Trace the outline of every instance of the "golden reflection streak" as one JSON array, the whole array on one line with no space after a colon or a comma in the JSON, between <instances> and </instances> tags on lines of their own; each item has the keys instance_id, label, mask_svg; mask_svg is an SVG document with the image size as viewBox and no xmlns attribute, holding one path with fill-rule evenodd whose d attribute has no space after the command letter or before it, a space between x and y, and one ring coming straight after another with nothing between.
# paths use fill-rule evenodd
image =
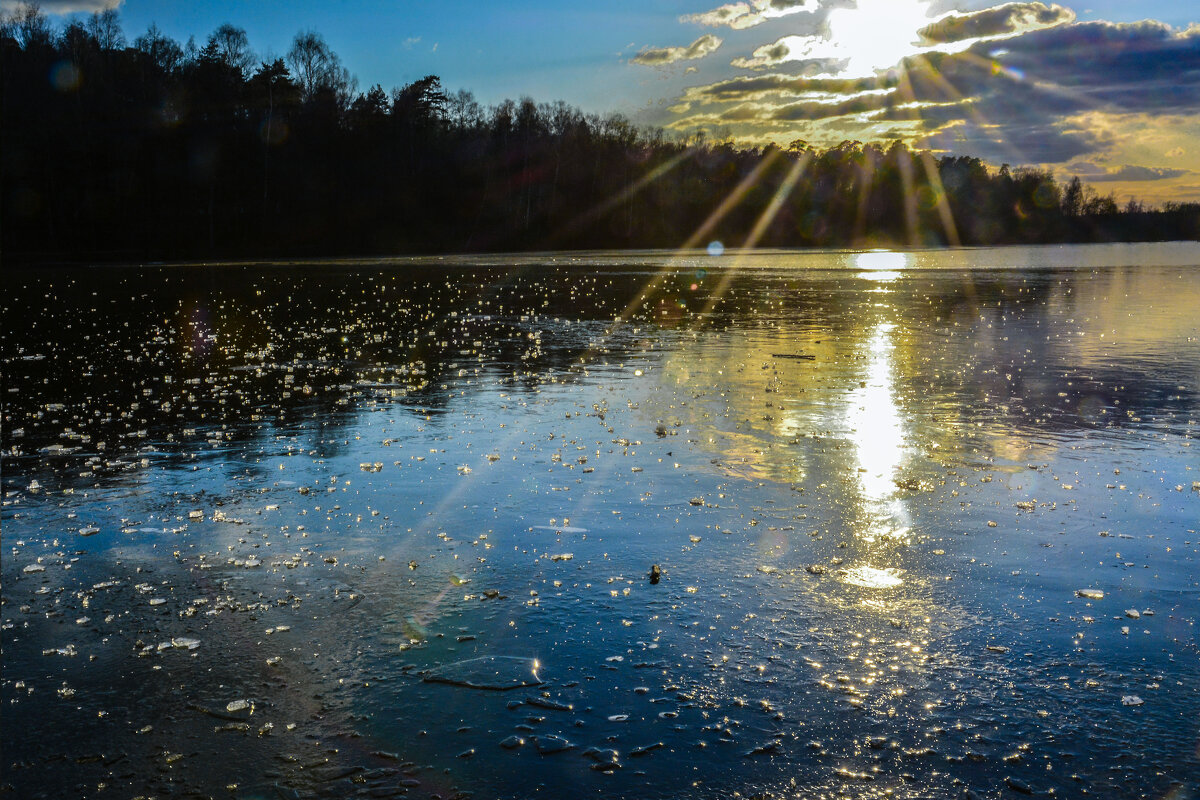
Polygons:
<instances>
[{"instance_id":1,"label":"golden reflection streak","mask_svg":"<svg viewBox=\"0 0 1200 800\"><path fill-rule=\"evenodd\" d=\"M868 156L866 150L860 150L860 162L856 167L860 177L854 227L851 238L852 243L862 242L865 238L865 228L871 192L874 184L875 170L877 166Z\"/></svg>"},{"instance_id":2,"label":"golden reflection streak","mask_svg":"<svg viewBox=\"0 0 1200 800\"><path fill-rule=\"evenodd\" d=\"M961 247L961 242L953 216L947 200L945 188L941 180L939 171L931 153L924 150L919 156L930 184L933 189L938 213L946 234L948 244L954 247Z\"/></svg>"},{"instance_id":3,"label":"golden reflection streak","mask_svg":"<svg viewBox=\"0 0 1200 800\"><path fill-rule=\"evenodd\" d=\"M772 150L714 211L679 249L686 250L693 248L738 204L780 155L782 151ZM629 319L655 293L672 270L668 262L652 277L638 295L615 319L604 335L590 344L587 351L577 359L576 366L586 365L596 356L605 341L618 327ZM691 147L643 176L613 198L606 201L584 215L577 222L592 218L615 206L623 199L631 196L676 167L698 150ZM458 502L463 495L467 493L474 474L468 474L433 509L431 520L436 520L445 509ZM417 532L427 532L436 527L432 521L414 528L414 539ZM507 437L509 441L517 439L518 434L514 432Z\"/></svg>"},{"instance_id":4,"label":"golden reflection streak","mask_svg":"<svg viewBox=\"0 0 1200 800\"><path fill-rule=\"evenodd\" d=\"M729 196L720 204L691 236L683 243L679 249L685 251L696 247L702 242L717 224L741 202L745 195L759 180L764 172L782 155L782 151L772 148L753 171L743 179Z\"/></svg>"},{"instance_id":5,"label":"golden reflection streak","mask_svg":"<svg viewBox=\"0 0 1200 800\"><path fill-rule=\"evenodd\" d=\"M1085 93L1071 89L1060 84L1038 80L1029 80L1021 73L1015 80L1035 87L1039 91L1082 104L1094 110L1106 110L1106 105L1093 99ZM999 71L1009 73L1009 78L1013 77L1009 68L1003 66L999 61L987 58L967 51L956 54L966 61L972 62L992 73ZM940 79L943 85L951 87L951 91L960 99L966 99L930 66L931 78ZM967 107L976 121L984 125L987 121L975 108ZM1018 161L1024 160L1022 154L1010 149ZM1005 142L996 142L1002 146Z\"/></svg>"},{"instance_id":6,"label":"golden reflection streak","mask_svg":"<svg viewBox=\"0 0 1200 800\"><path fill-rule=\"evenodd\" d=\"M622 202L632 197L660 178L673 170L698 152L698 148L692 145L675 156L651 170L608 199L602 201L566 224L563 229L551 237L551 241L578 230L589 222L613 209Z\"/></svg>"},{"instance_id":7,"label":"golden reflection streak","mask_svg":"<svg viewBox=\"0 0 1200 800\"><path fill-rule=\"evenodd\" d=\"M945 194L945 190L931 154L924 150L919 156L934 192L939 215L946 231L948 241L955 246L962 246ZM906 195L906 214L912 213L914 229L909 236L915 239L916 198L909 166L905 159L905 167L902 171ZM924 56L917 56L913 60L923 63L930 78L939 84L949 96L957 96L956 99L963 99L958 91L936 71ZM898 93L909 102L916 102L908 70L903 68L900 72L897 88ZM974 282L968 271L964 280L965 291L972 304L976 304L977 296Z\"/></svg>"},{"instance_id":8,"label":"golden reflection streak","mask_svg":"<svg viewBox=\"0 0 1200 800\"><path fill-rule=\"evenodd\" d=\"M709 296L704 306L696 318L696 325L702 325L717 303L723 298L740 269L746 253L754 248L778 213L784 202L788 199L811 160L811 153L805 152L795 161L774 195L758 219L732 264L722 272L720 280ZM780 152L773 150L773 155Z\"/></svg>"},{"instance_id":9,"label":"golden reflection streak","mask_svg":"<svg viewBox=\"0 0 1200 800\"><path fill-rule=\"evenodd\" d=\"M754 248L776 216L783 204L787 200L811 159L810 155L806 152L799 157L793 164L783 182L782 181L771 201L760 216L751 232L743 244L743 250L749 250ZM781 151L773 151L774 155Z\"/></svg>"},{"instance_id":10,"label":"golden reflection streak","mask_svg":"<svg viewBox=\"0 0 1200 800\"><path fill-rule=\"evenodd\" d=\"M965 101L964 109L973 122L981 128L991 128L994 124L980 112L977 107L938 71L923 53L911 58L917 69L907 68L900 71L897 86L897 92L906 103L918 103L911 82L910 73L916 72L927 79L941 90L945 100L956 102ZM1015 163L1019 163L1025 160L1022 154L1008 145L1006 141L1001 140L994 143L1007 150ZM978 60L991 70L993 63L979 57Z\"/></svg>"},{"instance_id":11,"label":"golden reflection streak","mask_svg":"<svg viewBox=\"0 0 1200 800\"><path fill-rule=\"evenodd\" d=\"M698 152L699 148L689 147L628 185L622 191L587 211L568 224L565 233L610 210L627 198L631 197L674 169ZM773 159L769 157L739 184L730 198L726 199L701 228L685 243L684 248L692 247L701 237L726 215L747 192ZM670 269L665 266L657 275L653 277L639 295L614 322L614 327L626 321L659 286ZM459 502L462 496L470 492L470 484L474 479L473 474L467 474L435 507L429 520L436 520L444 510ZM584 365L591 361L614 328L610 327L606 335L590 345L587 351L577 360L577 365ZM435 522L429 521L414 527L413 539L419 533L427 533L436 527ZM444 590L430 607L434 610L444 595ZM515 431L507 436L507 441L514 441L519 435ZM770 156L778 156L775 151Z\"/></svg>"},{"instance_id":12,"label":"golden reflection streak","mask_svg":"<svg viewBox=\"0 0 1200 800\"><path fill-rule=\"evenodd\" d=\"M678 251L686 251L695 248L738 204L758 182L764 173L782 154L781 150L771 149L750 174L748 174L681 246ZM596 356L605 341L652 297L673 270L669 261L651 278L639 293L613 321L603 336L590 344L586 352L576 360L576 366L586 365ZM593 216L613 207L623 199L640 190L675 167L695 152L697 148L690 148L670 161L663 164L626 188L621 194L601 205L600 210L588 213ZM434 508L432 519L436 518L467 491L472 476L468 475ZM772 219L786 196L778 193L768 207ZM801 171L794 166L785 185L789 194ZM760 236L767 224L761 216L752 236ZM427 532L435 526L430 523L419 529ZM518 434L514 432L507 437L512 441Z\"/></svg>"},{"instance_id":13,"label":"golden reflection streak","mask_svg":"<svg viewBox=\"0 0 1200 800\"><path fill-rule=\"evenodd\" d=\"M935 195L937 210L947 237L947 241L953 246L961 246L961 242L954 219L945 195L945 191L931 153L927 150L921 152L919 156ZM912 62L920 67L916 71L941 89L946 99L954 101L964 101L968 99L934 67L927 57L919 55L912 58ZM911 68L900 70L897 92L905 102L917 103L910 76ZM968 114L975 124L983 128L990 127L991 123L969 102L965 107ZM981 58L978 60L989 69L993 68L993 63ZM1022 161L1021 155L1010 148L1015 161Z\"/></svg>"},{"instance_id":14,"label":"golden reflection streak","mask_svg":"<svg viewBox=\"0 0 1200 800\"><path fill-rule=\"evenodd\" d=\"M920 246L918 205L915 190L915 185L911 161L907 158L898 158L898 162L903 190L903 195L906 231L908 238L909 247L915 248Z\"/></svg>"},{"instance_id":15,"label":"golden reflection streak","mask_svg":"<svg viewBox=\"0 0 1200 800\"><path fill-rule=\"evenodd\" d=\"M680 246L679 251L686 251L695 248L712 230L721 220L731 212L760 179L762 175L783 153L779 150L771 149L750 174L746 176L709 216L693 234ZM623 311L615 317L607 332L608 336L625 322L654 295L674 269L668 262L651 278L635 298L629 302ZM585 364L595 356L600 343L594 343L576 363Z\"/></svg>"},{"instance_id":16,"label":"golden reflection streak","mask_svg":"<svg viewBox=\"0 0 1200 800\"><path fill-rule=\"evenodd\" d=\"M945 100L959 102L964 100L963 109L974 123L981 128L986 129L996 126L978 110L977 106L942 75L933 65L926 54L915 54L907 61L915 67L902 67L899 71L899 79L895 90L906 103L918 103L911 84L910 73L917 73L941 89ZM1040 92L1074 101L1096 110L1103 110L1103 105L1083 94L1060 85L1041 81L1031 82L1019 77L1019 82L1030 83ZM954 54L959 58L992 73L1005 69L998 62L967 51ZM1001 138L992 140L994 144L1007 150L1014 163L1020 163L1026 160L1024 155Z\"/></svg>"}]
</instances>

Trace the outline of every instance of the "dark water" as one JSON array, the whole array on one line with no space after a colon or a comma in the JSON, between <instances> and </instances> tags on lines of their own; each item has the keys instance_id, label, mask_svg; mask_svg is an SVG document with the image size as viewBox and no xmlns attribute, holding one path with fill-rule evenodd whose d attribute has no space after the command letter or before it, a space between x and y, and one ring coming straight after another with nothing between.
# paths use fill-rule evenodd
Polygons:
<instances>
[{"instance_id":1,"label":"dark water","mask_svg":"<svg viewBox=\"0 0 1200 800\"><path fill-rule=\"evenodd\" d=\"M605 254L442 261L117 268L8 275L3 298L3 788L14 797L626 797L633 798L1018 796L1189 798L1200 794L1200 453L1200 246L1162 245L975 250L916 254Z\"/></svg>"}]
</instances>

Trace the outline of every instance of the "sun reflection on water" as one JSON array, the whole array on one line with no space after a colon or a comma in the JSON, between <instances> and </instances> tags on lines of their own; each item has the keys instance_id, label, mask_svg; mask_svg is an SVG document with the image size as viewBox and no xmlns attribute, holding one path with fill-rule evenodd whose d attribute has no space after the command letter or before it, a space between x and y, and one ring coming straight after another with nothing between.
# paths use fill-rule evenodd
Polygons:
<instances>
[{"instance_id":1,"label":"sun reflection on water","mask_svg":"<svg viewBox=\"0 0 1200 800\"><path fill-rule=\"evenodd\" d=\"M868 361L864 378L848 400L847 417L858 470L858 485L864 504L865 518L858 533L867 543L881 538L904 539L908 532L905 510L902 502L896 498L895 478L905 456L904 432L900 412L894 400L891 332L895 326L889 323L878 323L865 350Z\"/></svg>"},{"instance_id":2,"label":"sun reflection on water","mask_svg":"<svg viewBox=\"0 0 1200 800\"><path fill-rule=\"evenodd\" d=\"M903 584L903 580L900 576L900 571L894 568L878 568L866 566L859 566L848 569L843 573L842 578L846 583L865 588L878 589L894 588Z\"/></svg>"},{"instance_id":3,"label":"sun reflection on water","mask_svg":"<svg viewBox=\"0 0 1200 800\"><path fill-rule=\"evenodd\" d=\"M904 270L910 267L912 260L911 255L907 253L888 251L871 251L856 254L853 258L854 267L861 271L856 277L878 283L889 283L900 278Z\"/></svg>"}]
</instances>

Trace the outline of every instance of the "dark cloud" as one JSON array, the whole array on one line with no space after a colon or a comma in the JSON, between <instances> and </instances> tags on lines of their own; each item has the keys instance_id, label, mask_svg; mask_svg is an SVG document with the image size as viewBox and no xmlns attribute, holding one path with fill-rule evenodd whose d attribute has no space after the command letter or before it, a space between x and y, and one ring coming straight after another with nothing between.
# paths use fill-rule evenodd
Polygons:
<instances>
[{"instance_id":1,"label":"dark cloud","mask_svg":"<svg viewBox=\"0 0 1200 800\"><path fill-rule=\"evenodd\" d=\"M806 124L836 127L840 115L853 131L905 128L920 146L979 156L992 162L1058 164L1085 157L1117 142L1111 126L1084 124L1090 115L1127 117L1200 114L1200 25L1181 31L1153 21L1123 24L1104 22L1073 23L1014 33L1001 41L979 41L954 54L932 49L904 60L897 70L861 80L774 72L737 77L686 90L680 109L698 120L718 118L730 106L741 105L734 115L742 131L773 130L788 122L801 134ZM1062 7L1031 3L1014 3L969 16L975 21L941 29L942 38L1000 32L1032 21L1045 25L1063 16ZM1152 167L1125 167L1103 176L1105 180L1163 180L1183 173ZM769 44L755 56L778 57Z\"/></svg>"},{"instance_id":2,"label":"dark cloud","mask_svg":"<svg viewBox=\"0 0 1200 800\"><path fill-rule=\"evenodd\" d=\"M683 99L688 102L711 103L746 101L772 95L797 95L807 93L816 93L832 95L854 95L894 86L896 79L883 76L850 79L832 78L815 78L799 75L768 74L734 78L700 87L694 87L687 90Z\"/></svg>"},{"instance_id":3,"label":"dark cloud","mask_svg":"<svg viewBox=\"0 0 1200 800\"><path fill-rule=\"evenodd\" d=\"M1005 42L1005 50L994 55L999 63L1030 80L1052 84L1068 95L1075 95L1080 103L1096 107L1108 106L1129 111L1200 110L1200 29L1178 32L1166 25L1151 20L1127 24L1096 22L1076 24L1034 33ZM987 57L990 48L978 44L971 49L979 56Z\"/></svg>"},{"instance_id":4,"label":"dark cloud","mask_svg":"<svg viewBox=\"0 0 1200 800\"><path fill-rule=\"evenodd\" d=\"M686 47L645 48L630 60L634 63L650 66L659 66L674 63L681 61L698 59L710 54L720 47L722 39L711 34L705 34Z\"/></svg>"},{"instance_id":5,"label":"dark cloud","mask_svg":"<svg viewBox=\"0 0 1200 800\"><path fill-rule=\"evenodd\" d=\"M763 108L757 104L749 103L733 106L721 112L718 116L714 118L714 121L731 122L757 122L763 119Z\"/></svg>"},{"instance_id":6,"label":"dark cloud","mask_svg":"<svg viewBox=\"0 0 1200 800\"><path fill-rule=\"evenodd\" d=\"M1112 181L1154 181L1175 178L1190 174L1189 170L1169 168L1160 168L1131 165L1124 165L1114 170L1109 170L1100 175L1090 176L1090 180L1095 182Z\"/></svg>"},{"instance_id":7,"label":"dark cloud","mask_svg":"<svg viewBox=\"0 0 1200 800\"><path fill-rule=\"evenodd\" d=\"M948 43L980 38L990 38L1022 33L1056 26L1074 21L1076 15L1070 9L1054 4L1048 6L1039 2L1013 2L975 12L965 13L951 13L917 32L925 43Z\"/></svg>"},{"instance_id":8,"label":"dark cloud","mask_svg":"<svg viewBox=\"0 0 1200 800\"><path fill-rule=\"evenodd\" d=\"M944 128L917 141L917 146L977 156L993 163L1024 163L1053 164L1060 163L1092 153L1109 143L1105 137L1087 132L1064 130L1053 121L1037 125L1008 124L981 126L974 121Z\"/></svg>"},{"instance_id":9,"label":"dark cloud","mask_svg":"<svg viewBox=\"0 0 1200 800\"><path fill-rule=\"evenodd\" d=\"M982 42L959 54L932 53L908 59L904 65L911 93L906 99L921 107L921 117L934 127L954 126L953 132L940 133L930 140L931 144L945 145L996 160L1020 158L1035 163L1059 163L1094 151L1108 142L1100 132L1072 130L1062 120L1088 112L1124 114L1200 112L1200 31L1178 32L1155 21L1126 24L1096 22L1070 25L1031 33L1005 41L1003 50Z\"/></svg>"},{"instance_id":10,"label":"dark cloud","mask_svg":"<svg viewBox=\"0 0 1200 800\"><path fill-rule=\"evenodd\" d=\"M882 93L873 93L850 98L835 103L805 102L791 104L774 109L770 115L770 119L792 121L825 119L876 111L889 105L894 101L890 95Z\"/></svg>"},{"instance_id":11,"label":"dark cloud","mask_svg":"<svg viewBox=\"0 0 1200 800\"><path fill-rule=\"evenodd\" d=\"M752 56L748 58L739 58L732 61L731 65L739 68L756 69L777 65L782 62L787 61L791 53L791 49L786 41L781 39L772 44L762 46L754 50Z\"/></svg>"}]
</instances>

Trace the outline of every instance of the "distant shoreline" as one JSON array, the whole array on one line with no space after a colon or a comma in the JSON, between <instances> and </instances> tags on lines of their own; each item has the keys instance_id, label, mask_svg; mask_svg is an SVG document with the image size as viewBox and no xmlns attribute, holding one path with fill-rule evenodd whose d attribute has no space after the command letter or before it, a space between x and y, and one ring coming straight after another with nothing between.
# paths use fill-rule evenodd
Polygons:
<instances>
[{"instance_id":1,"label":"distant shoreline","mask_svg":"<svg viewBox=\"0 0 1200 800\"><path fill-rule=\"evenodd\" d=\"M1114 242L1072 242L1025 244L973 245L913 248L840 247L728 249L717 258L701 248L682 249L654 248L601 250L591 249L544 251L479 252L346 256L326 256L267 258L191 259L144 261L135 259L81 260L47 258L43 260L5 260L5 269L22 270L56 269L251 268L315 268L338 267L357 268L415 266L428 268L438 266L485 269L542 264L557 266L586 266L583 262L594 260L628 262L642 259L660 261L665 259L698 260L713 268L758 266L737 263L739 259L764 260L773 256L787 258L886 253L912 256L958 251L976 253L981 251L1054 250L1065 248L1101 248L1115 246L1150 247L1158 246L1195 248L1200 266L1200 240L1182 239L1178 240ZM819 265L826 270L862 271L861 265ZM979 267L973 269L1003 269L1007 266Z\"/></svg>"}]
</instances>

